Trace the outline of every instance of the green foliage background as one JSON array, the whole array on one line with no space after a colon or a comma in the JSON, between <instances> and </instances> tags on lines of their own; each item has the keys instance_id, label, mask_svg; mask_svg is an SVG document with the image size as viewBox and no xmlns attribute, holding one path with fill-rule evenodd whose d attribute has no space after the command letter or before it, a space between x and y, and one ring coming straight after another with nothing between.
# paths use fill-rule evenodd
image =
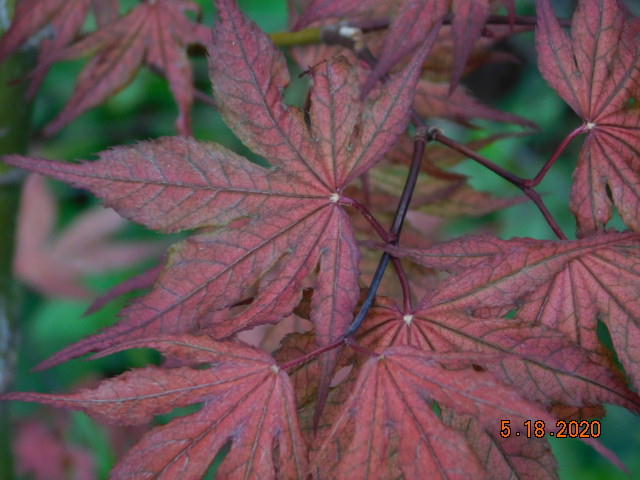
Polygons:
<instances>
[{"instance_id":1,"label":"green foliage background","mask_svg":"<svg viewBox=\"0 0 640 480\"><path fill-rule=\"evenodd\" d=\"M47 299L26 288L24 294L20 328L21 340L15 390L25 391L68 392L80 383L158 361L157 355L147 351L125 352L95 361L76 360L45 372L29 373L33 366L61 348L112 323L126 300L115 301L98 313L83 318L88 302ZM521 175L533 176L566 134L578 125L578 119L542 79L536 69L532 34L523 34L502 46L522 58L521 65L504 65L473 74L467 81L470 87L486 101L535 121L540 125L540 132L534 135L500 142L483 150L485 156ZM72 123L53 139L45 140L34 136L31 143L31 153L59 159L91 158L99 151L111 146L173 134L176 109L165 80L148 71L142 71L130 86L101 106L88 112ZM455 221L447 230L451 237L489 228L506 238L517 236L553 238L548 226L533 205L527 202L479 219ZM551 441L564 479L603 479L628 478L587 446L575 440L556 439ZM616 407L608 406L601 440L621 457L636 477L640 479L640 418ZM60 110L72 92L75 80L84 61L59 63L52 69L35 103L33 125L36 133ZM574 223L567 206L571 182L580 142L571 146L538 189L566 232L573 237ZM103 428L84 414L74 413L69 416L70 426L66 434L68 441L90 448L94 454L100 478L106 478L116 459L116 453ZM216 141L247 155L247 150L233 135L210 106L197 102L193 112L195 138ZM241 7L268 32L287 29L287 13L285 0L240 0ZM64 228L80 211L97 202L93 198L56 182L55 189L62 213L58 228ZM467 161L458 170L471 176L474 187L501 195L518 195L519 191L482 167ZM103 292L150 265L139 265L129 269L89 278L88 283L99 292ZM45 408L16 402L11 405L11 417L14 422L30 416L47 417ZM199 89L209 93L206 59L197 57L194 61ZM443 122L447 134L461 138L483 137L487 130L470 131ZM131 238L158 238L154 234L132 224L122 236ZM206 24L213 25L213 9L209 0L200 0ZM504 131L508 127L477 122L493 131ZM534 14L533 8L525 4L519 14ZM571 2L557 2L567 12L571 12ZM122 1L126 9L136 2ZM621 227L616 219L612 225Z\"/></svg>"}]
</instances>

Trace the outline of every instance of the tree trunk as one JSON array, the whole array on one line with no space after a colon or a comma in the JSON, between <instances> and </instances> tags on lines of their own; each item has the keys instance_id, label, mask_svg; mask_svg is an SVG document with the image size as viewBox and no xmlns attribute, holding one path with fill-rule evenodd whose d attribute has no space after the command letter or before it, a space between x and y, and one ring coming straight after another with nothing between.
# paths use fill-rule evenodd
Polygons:
<instances>
[{"instance_id":1,"label":"tree trunk","mask_svg":"<svg viewBox=\"0 0 640 480\"><path fill-rule=\"evenodd\" d=\"M0 162L0 340L0 392L8 391L13 381L19 330L19 310L18 287L12 275L12 264L16 224L21 184L22 173ZM28 145L31 110L31 103L25 99L26 82L13 83L24 76L32 66L33 52L21 51L0 65L0 143L0 155L8 153L25 153ZM10 445L11 440L8 402L0 402L0 479L14 479L13 462ZM0 34L6 30L14 0L0 0Z\"/></svg>"}]
</instances>

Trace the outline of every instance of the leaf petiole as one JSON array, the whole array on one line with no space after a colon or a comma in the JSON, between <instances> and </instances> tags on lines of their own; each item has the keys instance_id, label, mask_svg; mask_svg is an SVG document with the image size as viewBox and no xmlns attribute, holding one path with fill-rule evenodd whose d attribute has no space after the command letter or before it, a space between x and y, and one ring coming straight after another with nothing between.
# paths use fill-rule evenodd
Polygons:
<instances>
[{"instance_id":1,"label":"leaf petiole","mask_svg":"<svg viewBox=\"0 0 640 480\"><path fill-rule=\"evenodd\" d=\"M523 180L523 185L530 187L535 187L543 180L547 173L574 138L588 130L588 126L584 124L573 130L561 143L550 159L545 164L534 178L530 180Z\"/></svg>"}]
</instances>

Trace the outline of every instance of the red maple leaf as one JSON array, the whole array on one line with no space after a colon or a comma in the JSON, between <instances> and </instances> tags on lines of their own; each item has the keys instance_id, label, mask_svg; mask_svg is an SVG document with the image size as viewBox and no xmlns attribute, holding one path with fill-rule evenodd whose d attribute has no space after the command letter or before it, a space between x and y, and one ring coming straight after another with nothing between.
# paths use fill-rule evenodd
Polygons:
<instances>
[{"instance_id":1,"label":"red maple leaf","mask_svg":"<svg viewBox=\"0 0 640 480\"><path fill-rule=\"evenodd\" d=\"M425 50L420 51L410 65L362 103L358 97L357 71L342 56L319 66L312 73L314 84L311 94L310 127L306 125L302 111L284 104L281 91L289 80L285 59L260 29L243 17L233 1L219 1L220 16L214 36L215 55L210 57L214 91L223 116L238 136L258 154L270 161L271 169L258 166L220 146L177 137L116 148L101 154L99 161L77 165L16 156L7 157L8 163L36 170L93 191L121 214L157 230L170 231L198 228L202 231L171 249L167 266L152 291L123 311L120 324L61 351L41 366L50 366L79 355L143 336L206 329L219 338L258 324L276 322L293 310L300 297L303 281L319 264L311 314L320 346L338 339L350 324L358 296L358 252L348 215L342 206L344 186L374 165L404 130ZM254 301L232 319L228 309L250 296ZM328 356L323 377L329 379L333 364Z\"/></svg>"},{"instance_id":2,"label":"red maple leaf","mask_svg":"<svg viewBox=\"0 0 640 480\"><path fill-rule=\"evenodd\" d=\"M499 379L519 391L524 397L549 407L560 403L574 406L597 405L605 402L618 404L635 411L640 411L640 398L627 388L622 378L612 373L610 363L606 357L587 354L563 334L552 329L506 319L471 316L456 310L447 311L444 306L431 308L421 306L412 314L403 314L396 306L390 307L378 307L364 324L359 340L365 347L379 349L393 345L408 345L424 351L446 352L475 352L479 355L486 354L502 354L501 358L486 367Z\"/></svg>"},{"instance_id":3,"label":"red maple leaf","mask_svg":"<svg viewBox=\"0 0 640 480\"><path fill-rule=\"evenodd\" d=\"M474 417L488 429L496 430L500 418L522 419L531 418L551 418L547 412L520 397L515 391L497 381L490 373L472 369L470 363L481 359L483 355L449 354L435 354L409 347L391 347L367 361L360 371L350 396L336 412L317 450L312 454L311 467L315 478L397 478L403 475L407 478L420 478L428 471L432 478L485 478L486 472L461 433L443 423L433 409L434 403Z\"/></svg>"},{"instance_id":4,"label":"red maple leaf","mask_svg":"<svg viewBox=\"0 0 640 480\"><path fill-rule=\"evenodd\" d=\"M434 82L423 78L418 83L414 107L419 114L425 118L435 117L448 118L463 124L468 123L473 119L485 119L500 122L511 123L531 128L537 128L534 123L520 116L500 111L484 104L475 98L463 87L459 87L451 93L449 84L438 82Z\"/></svg>"},{"instance_id":5,"label":"red maple leaf","mask_svg":"<svg viewBox=\"0 0 640 480\"><path fill-rule=\"evenodd\" d=\"M548 82L584 121L584 125L572 135L582 132L587 135L574 176L574 183L571 195L571 208L576 216L580 234L584 235L594 231L603 230L610 219L614 204L626 225L635 230L640 230L640 111L637 106L640 92L640 23L618 0L586 0L580 2L572 20L571 37L561 28L548 0L539 0L537 4L539 13L538 27L536 39L540 70Z\"/></svg>"},{"instance_id":6,"label":"red maple leaf","mask_svg":"<svg viewBox=\"0 0 640 480\"><path fill-rule=\"evenodd\" d=\"M149 367L136 369L102 382L97 388L82 390L75 394L63 395L28 393L10 393L0 398L41 403L83 411L109 423L132 425L147 423L156 415L170 412L177 407L205 403L198 412L174 419L166 425L152 429L126 454L112 473L114 478L202 478L219 450L230 442L232 446L217 474L223 478L274 478L276 470L283 478L302 478L307 469L306 447L298 426L293 391L287 374L280 370L270 355L237 343L213 341L206 336L164 336L126 343L102 354L106 355L127 348L154 348L169 358L180 361L182 366L174 368Z\"/></svg>"},{"instance_id":7,"label":"red maple leaf","mask_svg":"<svg viewBox=\"0 0 640 480\"><path fill-rule=\"evenodd\" d=\"M92 0L20 0L17 4L13 19L9 29L0 39L0 62L4 61L31 37L41 31L48 26L51 32L40 44L40 52L38 62L38 73L33 76L29 92L34 94L52 63L53 58L59 50L65 47L72 42L84 23L92 5Z\"/></svg>"},{"instance_id":8,"label":"red maple leaf","mask_svg":"<svg viewBox=\"0 0 640 480\"><path fill-rule=\"evenodd\" d=\"M79 76L73 95L63 110L45 129L45 135L53 134L86 110L102 103L129 83L141 65L146 64L166 77L179 108L179 116L176 123L179 134L190 135L190 109L193 102L193 74L186 50L187 45L197 43L204 44L210 40L211 33L207 27L192 22L184 15L185 11L194 11L199 9L198 5L188 0L156 0L143 2L125 16L109 23L85 38L51 56L49 63L66 59L76 58L90 54L94 55Z\"/></svg>"},{"instance_id":9,"label":"red maple leaf","mask_svg":"<svg viewBox=\"0 0 640 480\"><path fill-rule=\"evenodd\" d=\"M637 286L639 281L640 237L633 233L594 236L579 241L553 242L520 239L505 241L486 236L467 237L424 250L396 248L391 250L398 255L406 255L424 266L457 272L423 303L422 311L413 316L426 322L423 327L405 331L413 344L420 340L419 332L425 331L425 338L433 338L427 348L434 348L433 334L449 337L445 343L458 343L449 336L455 331L470 339L458 338L467 346L475 343L471 338L484 339L475 346L481 350L491 343L487 336L494 337L503 348L515 341L520 354L529 349L536 356L544 357L540 362L553 370L555 365L565 369L577 366L585 372L572 378L580 383L594 374L601 379L602 393L627 391L616 377L606 374L602 367L612 368L597 336L597 321L601 320L608 324L617 353L630 376L637 385L640 373L637 367L640 357L638 353L640 342ZM476 320L454 314L461 309L472 314L479 307L478 315L519 307L516 320ZM597 382L571 386L573 400L580 399L580 392L593 388ZM605 399L588 393L585 399L595 404ZM541 399L552 396L552 387L538 392ZM560 402L571 404L571 399L556 398ZM572 355L577 355L572 363L565 361ZM592 361L599 366L589 372ZM527 385L523 378L518 378L519 385ZM562 358L555 355L566 348ZM507 335L497 334L501 331L512 332ZM561 376L556 375L554 382L559 382ZM443 320L437 320L438 315L444 315ZM624 392L621 398L631 398Z\"/></svg>"}]
</instances>

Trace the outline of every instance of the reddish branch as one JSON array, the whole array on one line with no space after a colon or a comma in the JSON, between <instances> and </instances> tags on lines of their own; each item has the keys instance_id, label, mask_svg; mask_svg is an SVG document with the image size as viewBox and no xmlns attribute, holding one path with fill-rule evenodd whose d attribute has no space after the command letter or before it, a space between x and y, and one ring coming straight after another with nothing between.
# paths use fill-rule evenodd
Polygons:
<instances>
[{"instance_id":1,"label":"reddish branch","mask_svg":"<svg viewBox=\"0 0 640 480\"><path fill-rule=\"evenodd\" d=\"M529 184L530 180L524 179L499 166L465 146L446 136L440 130L434 129L432 132L433 139L452 149L461 153L476 161L522 190L525 195L530 198L543 215L550 227L559 239L566 240L566 236L546 206L538 193ZM552 164L550 160L543 168L534 181L535 181L541 173L544 176Z\"/></svg>"},{"instance_id":2,"label":"reddish branch","mask_svg":"<svg viewBox=\"0 0 640 480\"><path fill-rule=\"evenodd\" d=\"M508 15L490 15L487 19L486 26L499 25L513 25L511 26L535 27L537 23L537 16L522 16L516 15L512 16ZM387 29L391 23L389 19L379 19L375 20L364 21L354 24L354 26L358 27L365 33L373 32ZM443 21L443 25L451 24L454 15L448 14ZM559 19L560 24L567 27L570 26L570 19Z\"/></svg>"}]
</instances>

